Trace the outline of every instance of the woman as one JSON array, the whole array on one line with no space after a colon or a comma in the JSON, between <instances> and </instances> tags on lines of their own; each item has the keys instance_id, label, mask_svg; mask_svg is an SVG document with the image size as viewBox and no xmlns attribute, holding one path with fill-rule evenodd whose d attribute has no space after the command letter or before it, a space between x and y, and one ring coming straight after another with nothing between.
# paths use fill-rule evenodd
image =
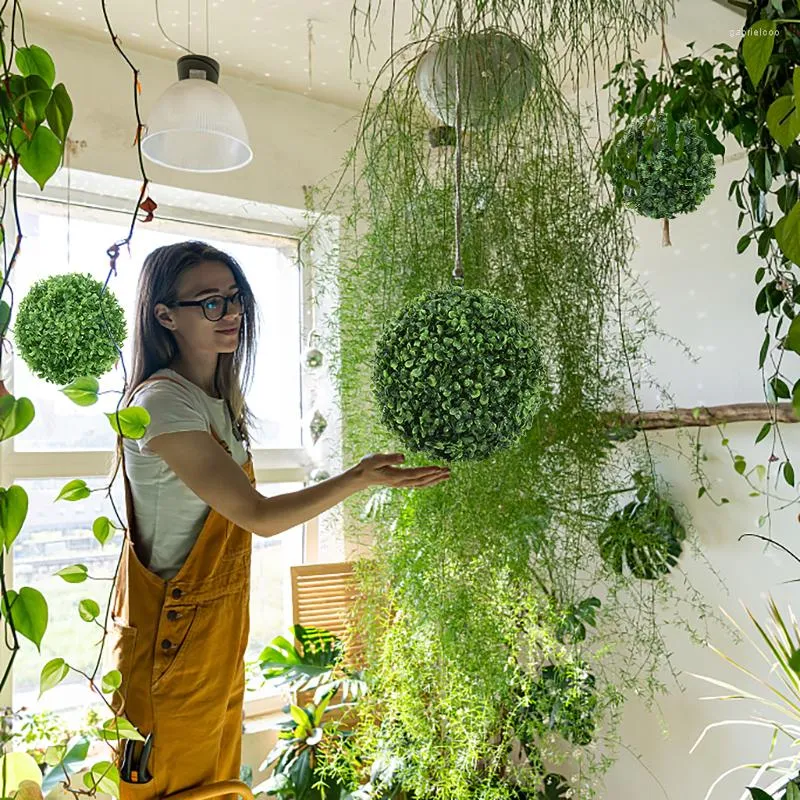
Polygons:
<instances>
[{"instance_id":1,"label":"woman","mask_svg":"<svg viewBox=\"0 0 800 800\"><path fill-rule=\"evenodd\" d=\"M242 269L232 257L202 242L184 242L156 249L145 260L139 282L132 371L124 403L147 409L151 421L142 439L119 441L125 487L128 528L117 582L108 645L113 666L121 672L123 682L113 699L115 713L126 716L147 740L119 744L121 800L164 797L186 788L239 777L244 688L243 657L247 646L251 532L268 538L311 519L360 490L376 484L407 488L433 486L449 477L449 470L433 466L401 469L402 454L371 454L341 474L302 490L269 498L256 491L247 433L251 418L243 394L252 374L256 336L254 299Z\"/></svg>"}]
</instances>

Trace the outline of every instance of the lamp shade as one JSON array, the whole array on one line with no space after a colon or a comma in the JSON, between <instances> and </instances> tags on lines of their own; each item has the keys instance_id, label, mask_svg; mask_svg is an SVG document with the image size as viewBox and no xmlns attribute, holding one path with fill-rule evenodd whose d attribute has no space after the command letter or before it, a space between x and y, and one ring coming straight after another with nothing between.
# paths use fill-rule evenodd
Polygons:
<instances>
[{"instance_id":1,"label":"lamp shade","mask_svg":"<svg viewBox=\"0 0 800 800\"><path fill-rule=\"evenodd\" d=\"M152 162L177 170L209 173L230 171L243 167L251 161L253 156L244 122L240 113L230 96L217 85L219 66L215 60L205 56L187 55L178 60L179 80L168 88L157 101L150 114L142 141L142 152Z\"/></svg>"}]
</instances>

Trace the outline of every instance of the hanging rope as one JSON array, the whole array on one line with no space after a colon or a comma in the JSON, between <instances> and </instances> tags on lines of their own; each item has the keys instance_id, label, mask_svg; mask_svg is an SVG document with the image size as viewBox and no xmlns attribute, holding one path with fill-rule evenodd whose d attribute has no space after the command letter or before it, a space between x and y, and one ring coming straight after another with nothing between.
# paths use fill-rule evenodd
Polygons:
<instances>
[{"instance_id":1,"label":"hanging rope","mask_svg":"<svg viewBox=\"0 0 800 800\"><path fill-rule=\"evenodd\" d=\"M452 276L454 282L459 283L463 282L463 267L461 250L462 228L462 198L461 193L462 171L462 118L461 95L461 60L463 28L463 16L461 0L456 1L456 38L455 95L456 111L455 120L456 136L455 159L455 261Z\"/></svg>"}]
</instances>

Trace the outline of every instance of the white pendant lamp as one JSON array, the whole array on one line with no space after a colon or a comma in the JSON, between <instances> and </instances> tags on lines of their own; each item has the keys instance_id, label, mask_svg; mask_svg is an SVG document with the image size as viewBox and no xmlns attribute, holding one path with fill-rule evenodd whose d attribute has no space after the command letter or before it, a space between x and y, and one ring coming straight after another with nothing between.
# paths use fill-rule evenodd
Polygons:
<instances>
[{"instance_id":1,"label":"white pendant lamp","mask_svg":"<svg viewBox=\"0 0 800 800\"><path fill-rule=\"evenodd\" d=\"M190 54L180 58L177 63L179 80L168 88L157 101L151 112L142 141L142 152L151 162L177 170L202 173L214 173L232 171L245 166L252 160L253 154L243 119L232 99L218 85L220 71L218 62L209 56Z\"/></svg>"}]
</instances>

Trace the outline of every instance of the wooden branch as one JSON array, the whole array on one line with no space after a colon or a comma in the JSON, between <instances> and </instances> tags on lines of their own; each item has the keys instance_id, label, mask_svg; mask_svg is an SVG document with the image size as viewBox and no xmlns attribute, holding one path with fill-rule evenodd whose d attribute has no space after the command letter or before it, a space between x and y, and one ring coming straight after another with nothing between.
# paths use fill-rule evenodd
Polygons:
<instances>
[{"instance_id":1,"label":"wooden branch","mask_svg":"<svg viewBox=\"0 0 800 800\"><path fill-rule=\"evenodd\" d=\"M639 430L658 430L688 427L708 427L724 423L747 422L753 421L765 422L795 423L800 421L794 413L791 403L787 402L775 406L765 403L749 403L722 405L695 409L683 408L644 412L616 417L620 427L627 427Z\"/></svg>"}]
</instances>

